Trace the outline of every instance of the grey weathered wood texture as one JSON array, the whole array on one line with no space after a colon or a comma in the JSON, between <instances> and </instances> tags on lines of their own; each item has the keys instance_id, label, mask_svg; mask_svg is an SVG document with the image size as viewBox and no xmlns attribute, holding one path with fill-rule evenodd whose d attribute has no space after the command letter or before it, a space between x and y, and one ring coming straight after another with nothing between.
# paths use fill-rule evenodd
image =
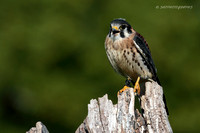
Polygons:
<instances>
[{"instance_id":1,"label":"grey weathered wood texture","mask_svg":"<svg viewBox=\"0 0 200 133\"><path fill-rule=\"evenodd\" d=\"M145 91L140 93L144 93L139 97L141 105L141 109L144 111L142 115L135 107L135 95L132 88L128 89L118 96L118 102L115 106L110 99L109 101L107 94L97 100L93 98L88 106L88 115L81 125L80 125L76 131L76 133L171 133L173 132L168 119L163 100L163 91L162 87L157 84L158 83L151 81L153 82L145 82ZM36 122L36 127L33 127L25 133L49 133L45 125L40 122Z\"/></svg>"},{"instance_id":2,"label":"grey weathered wood texture","mask_svg":"<svg viewBox=\"0 0 200 133\"><path fill-rule=\"evenodd\" d=\"M108 100L107 94L97 100L93 98L88 106L88 114L86 118L76 131L76 133L122 133L120 132L127 133L145 133L143 132L152 133L171 133L173 132L168 119L163 100L163 91L162 87L157 84L158 83L151 81L153 82L145 82L145 88L144 94L140 96L141 108L144 111L142 115L135 107L135 96L132 88L128 89L118 96L118 103L114 106L111 100Z\"/></svg>"},{"instance_id":3,"label":"grey weathered wood texture","mask_svg":"<svg viewBox=\"0 0 200 133\"><path fill-rule=\"evenodd\" d=\"M45 125L41 122L37 122L36 125L36 127L33 127L28 131L25 133L49 133Z\"/></svg>"}]
</instances>

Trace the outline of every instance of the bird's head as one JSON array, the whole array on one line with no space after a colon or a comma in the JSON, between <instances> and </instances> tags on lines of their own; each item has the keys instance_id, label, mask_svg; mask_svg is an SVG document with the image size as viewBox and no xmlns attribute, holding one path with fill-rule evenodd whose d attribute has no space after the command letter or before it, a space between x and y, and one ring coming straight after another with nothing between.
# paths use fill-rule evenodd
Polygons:
<instances>
[{"instance_id":1,"label":"bird's head","mask_svg":"<svg viewBox=\"0 0 200 133\"><path fill-rule=\"evenodd\" d=\"M117 19L116 19L112 21L111 20L110 27L109 36L112 40L113 38L113 41L125 38L129 36L132 32L132 28L130 24L129 23L124 20L126 19L119 18Z\"/></svg>"}]
</instances>

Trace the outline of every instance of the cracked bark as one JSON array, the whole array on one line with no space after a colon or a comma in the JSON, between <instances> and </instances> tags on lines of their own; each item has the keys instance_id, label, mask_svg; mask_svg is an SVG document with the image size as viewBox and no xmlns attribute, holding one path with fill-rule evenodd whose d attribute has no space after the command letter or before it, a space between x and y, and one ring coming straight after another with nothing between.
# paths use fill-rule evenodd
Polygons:
<instances>
[{"instance_id":1,"label":"cracked bark","mask_svg":"<svg viewBox=\"0 0 200 133\"><path fill-rule=\"evenodd\" d=\"M135 96L132 88L128 89L118 96L118 103L115 105L113 105L112 101L108 99L108 94L104 95L102 98L98 98L98 101L95 99L90 100L90 104L88 106L88 114L83 122L76 131L76 133L171 133L173 132L169 122L165 107L163 100L163 91L162 87L157 84L158 83L151 81L153 82L145 82L145 89L141 93L143 94L139 97L143 113L141 114L138 109L135 109ZM25 133L49 133L46 127L41 122L37 122L35 127L33 127Z\"/></svg>"},{"instance_id":2,"label":"cracked bark","mask_svg":"<svg viewBox=\"0 0 200 133\"><path fill-rule=\"evenodd\" d=\"M128 89L118 96L118 102L115 106L110 99L109 101L107 94L102 97L103 98L98 98L98 102L96 99L92 99L88 107L88 114L86 118L76 131L76 133L119 133L123 132L130 133L145 133L143 132L152 133L162 133L164 132L169 133L173 132L169 122L165 107L163 100L163 91L162 87L157 84L158 83L151 81L153 82L145 82L145 90L142 96L140 96L141 108L144 111L142 115L135 107L135 96L132 88Z\"/></svg>"}]
</instances>

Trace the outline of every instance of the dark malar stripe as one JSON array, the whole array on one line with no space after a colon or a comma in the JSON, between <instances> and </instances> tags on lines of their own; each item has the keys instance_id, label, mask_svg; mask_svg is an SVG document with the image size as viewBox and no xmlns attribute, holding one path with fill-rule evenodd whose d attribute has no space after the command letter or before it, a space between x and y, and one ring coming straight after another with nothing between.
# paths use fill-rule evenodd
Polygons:
<instances>
[{"instance_id":1,"label":"dark malar stripe","mask_svg":"<svg viewBox=\"0 0 200 133\"><path fill-rule=\"evenodd\" d=\"M120 35L123 39L125 36L123 31L121 31L120 34Z\"/></svg>"}]
</instances>

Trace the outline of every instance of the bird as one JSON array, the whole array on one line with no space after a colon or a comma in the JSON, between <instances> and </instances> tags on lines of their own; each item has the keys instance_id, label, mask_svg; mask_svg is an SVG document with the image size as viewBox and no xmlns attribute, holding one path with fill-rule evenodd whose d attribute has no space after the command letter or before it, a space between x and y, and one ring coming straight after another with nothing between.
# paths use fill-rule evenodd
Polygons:
<instances>
[{"instance_id":1,"label":"bird","mask_svg":"<svg viewBox=\"0 0 200 133\"><path fill-rule=\"evenodd\" d=\"M106 53L111 65L115 71L126 78L125 85L118 93L118 95L122 93L125 90L129 88L131 83L135 83L134 90L139 96L140 94L140 82L144 83L144 82L148 80L157 82L160 86L160 82L157 75L157 70L153 61L150 50L148 44L142 35L135 31L132 27L125 19L121 18L118 18L111 21L110 26L109 32L105 40L105 47ZM163 95L163 100L165 104L165 108L168 115L169 114L168 109L166 104L166 100L164 94Z\"/></svg>"}]
</instances>

